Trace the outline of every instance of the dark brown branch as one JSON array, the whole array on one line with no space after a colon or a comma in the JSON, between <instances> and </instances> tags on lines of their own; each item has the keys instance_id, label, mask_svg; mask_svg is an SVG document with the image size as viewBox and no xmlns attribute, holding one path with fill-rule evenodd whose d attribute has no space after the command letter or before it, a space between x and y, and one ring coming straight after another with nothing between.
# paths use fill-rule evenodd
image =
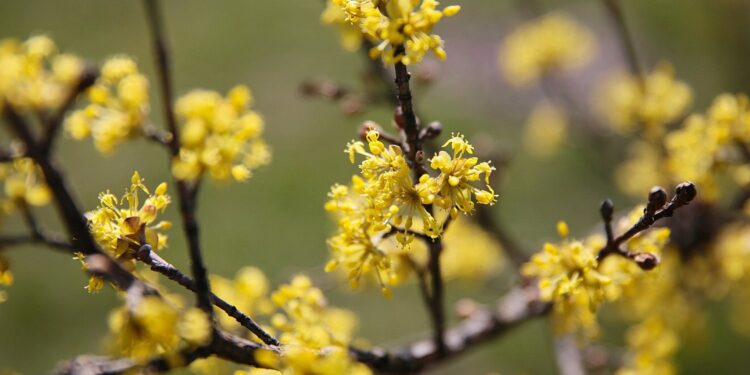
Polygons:
<instances>
[{"instance_id":1,"label":"dark brown branch","mask_svg":"<svg viewBox=\"0 0 750 375\"><path fill-rule=\"evenodd\" d=\"M430 297L430 306L429 313L433 329L433 338L437 348L437 352L438 356L444 356L447 352L444 334L445 328L444 289L442 271L440 263L440 258L443 248L442 242L438 239L429 243L429 255L428 268L430 271L431 290Z\"/></svg>"},{"instance_id":2,"label":"dark brown branch","mask_svg":"<svg viewBox=\"0 0 750 375\"><path fill-rule=\"evenodd\" d=\"M136 256L137 259L150 266L150 269L163 275L171 280L192 291L197 293L197 287L193 280L171 264L152 251L149 245L145 245L137 251ZM212 293L210 293L210 297L213 304L221 309L243 326L249 330L265 343L269 345L278 346L280 345L279 341L264 330L250 317L240 311L234 306Z\"/></svg>"},{"instance_id":3,"label":"dark brown branch","mask_svg":"<svg viewBox=\"0 0 750 375\"><path fill-rule=\"evenodd\" d=\"M405 135L404 145L407 156L415 171L421 175L421 167L416 159L417 152L421 150L421 142L419 138L419 129L412 102L412 95L409 83L411 76L407 69L406 65L398 61L395 65L395 82L397 89L397 93L396 97L398 101L400 110L398 113L403 120L403 124L398 124L401 125ZM405 53L405 46L398 46L395 53L397 56Z\"/></svg>"},{"instance_id":4,"label":"dark brown branch","mask_svg":"<svg viewBox=\"0 0 750 375\"><path fill-rule=\"evenodd\" d=\"M690 203L694 199L697 194L697 190L694 184L690 182L684 182L676 186L675 194L671 200L665 205L666 195L661 188L654 188L649 195L649 202L643 214L636 223L632 225L629 229L606 244L598 253L597 259L600 260L611 254L617 254L632 258L643 268L644 266L639 262L645 262L645 265L651 265L651 259L640 259L636 257L645 255L640 253L636 254L631 254L619 247L624 243L631 238L641 232L649 228L656 222L661 219L673 216L675 210Z\"/></svg>"},{"instance_id":5,"label":"dark brown branch","mask_svg":"<svg viewBox=\"0 0 750 375\"><path fill-rule=\"evenodd\" d=\"M367 351L352 348L351 353L358 361L366 364L375 370L384 373L416 373L437 365L445 361L455 357L480 344L490 340L532 319L543 316L550 311L551 304L539 301L537 287L519 288L514 289L498 302L494 308L479 308L469 317L445 333L445 352L441 355L435 345L434 340L421 340L408 345L403 349L391 352L378 348Z\"/></svg>"},{"instance_id":6,"label":"dark brown branch","mask_svg":"<svg viewBox=\"0 0 750 375\"><path fill-rule=\"evenodd\" d=\"M626 24L619 0L602 0L610 17L613 22L621 42L620 44L623 50L623 55L627 61L630 72L637 77L641 85L641 88L644 89L645 81L644 71L641 66L638 58L633 40Z\"/></svg>"},{"instance_id":7,"label":"dark brown branch","mask_svg":"<svg viewBox=\"0 0 750 375\"><path fill-rule=\"evenodd\" d=\"M128 358L117 358L89 355L83 355L62 363L58 365L52 374L59 375L111 375L141 373L147 374L168 372L173 369L184 367L198 359L215 356L235 363L264 368L265 366L255 361L255 353L259 350L274 350L222 331L216 331L212 342L207 346L196 348L186 349L180 352L178 358L162 356L154 358L144 365L139 364Z\"/></svg>"},{"instance_id":8,"label":"dark brown branch","mask_svg":"<svg viewBox=\"0 0 750 375\"><path fill-rule=\"evenodd\" d=\"M156 0L143 0L153 43L164 111L169 131L173 134L169 146L172 156L178 155L180 146L180 137L175 113L173 107L173 93L168 48L161 10ZM183 227L187 240L193 277L196 283L197 305L211 317L214 317L210 299L210 285L204 263L200 244L199 227L195 217L196 201L190 187L184 180L176 180L180 210L183 221Z\"/></svg>"},{"instance_id":9,"label":"dark brown branch","mask_svg":"<svg viewBox=\"0 0 750 375\"><path fill-rule=\"evenodd\" d=\"M77 83L70 91L61 106L55 110L52 115L46 120L44 130L39 142L41 151L45 156L51 154L54 143L58 135L66 114L73 107L78 96L95 83L99 73L93 66L86 65L82 71Z\"/></svg>"},{"instance_id":10,"label":"dark brown branch","mask_svg":"<svg viewBox=\"0 0 750 375\"><path fill-rule=\"evenodd\" d=\"M57 210L61 217L69 237L72 239L71 246L86 255L98 255L102 258L98 261L104 265L102 276L116 284L121 290L126 290L134 283L140 283L136 278L100 249L88 230L88 225L77 203L73 197L62 173L38 146L25 119L19 115L7 101L3 106L3 116L13 133L24 143L27 153L42 169L46 182L52 193Z\"/></svg>"}]
</instances>

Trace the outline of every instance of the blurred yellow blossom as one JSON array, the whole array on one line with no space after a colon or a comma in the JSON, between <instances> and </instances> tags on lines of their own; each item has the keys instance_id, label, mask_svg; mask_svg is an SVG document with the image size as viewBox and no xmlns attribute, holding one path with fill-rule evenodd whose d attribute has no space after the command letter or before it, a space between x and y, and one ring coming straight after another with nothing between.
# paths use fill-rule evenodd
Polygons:
<instances>
[{"instance_id":1,"label":"blurred yellow blossom","mask_svg":"<svg viewBox=\"0 0 750 375\"><path fill-rule=\"evenodd\" d=\"M195 90L183 96L177 101L175 110L182 123L179 155L173 159L172 170L175 177L182 180L195 180L206 171L213 179L222 181L232 178L238 181L244 181L251 177L253 170L270 162L270 149L261 136L263 132L264 124L262 117L251 109L252 97L250 90L245 86L236 86L229 91L225 98L215 91Z\"/></svg>"},{"instance_id":2,"label":"blurred yellow blossom","mask_svg":"<svg viewBox=\"0 0 750 375\"><path fill-rule=\"evenodd\" d=\"M329 307L321 291L313 286L309 278L305 276L295 276L290 283L281 286L270 296L279 310L271 319L273 327L281 333L280 340L284 345L281 367L284 374L315 374L326 375L349 374L371 374L370 370L364 365L356 362L349 357L348 347L357 324L356 317L350 312Z\"/></svg>"},{"instance_id":3,"label":"blurred yellow blossom","mask_svg":"<svg viewBox=\"0 0 750 375\"><path fill-rule=\"evenodd\" d=\"M665 126L681 117L690 105L692 101L692 92L689 86L685 83L676 79L673 66L668 63L659 63L654 70L641 79L625 73L618 73L605 82L602 92L597 93L597 104L601 113L617 131L627 133L640 130L646 138L655 139L663 135L665 130Z\"/></svg>"},{"instance_id":4,"label":"blurred yellow blossom","mask_svg":"<svg viewBox=\"0 0 750 375\"><path fill-rule=\"evenodd\" d=\"M149 84L145 76L139 72L136 62L132 58L125 56L115 56L107 60L102 67L100 76L94 85L87 90L87 94L89 102L84 108L73 112L65 119L65 128L68 134L75 139L79 140L91 137L97 149L104 154L111 154L119 144L126 139L140 134L150 110L149 101Z\"/></svg>"},{"instance_id":5,"label":"blurred yellow blossom","mask_svg":"<svg viewBox=\"0 0 750 375\"><path fill-rule=\"evenodd\" d=\"M431 51L440 59L445 59L446 53L443 47L443 40L437 35L432 33L433 27L445 16L452 16L460 11L460 6L449 6L441 10L437 10L438 1L434 0L332 0L345 14L348 21L359 27L364 35L374 40L376 45L369 53L372 58L382 56L385 63L392 64L399 62L407 65L420 62L425 55ZM399 51L400 46L404 46L404 52Z\"/></svg>"},{"instance_id":6,"label":"blurred yellow blossom","mask_svg":"<svg viewBox=\"0 0 750 375\"><path fill-rule=\"evenodd\" d=\"M106 252L117 259L132 266L134 253L144 244L149 244L154 249L163 249L166 245L167 237L161 231L171 228L171 223L167 221L155 222L159 213L163 213L172 199L167 194L167 183L162 183L154 190L154 194L150 194L136 170L131 179L131 185L122 198L118 199L115 195L109 192L99 194L100 207L86 214L89 227L95 239ZM144 193L148 196L141 206L139 194Z\"/></svg>"},{"instance_id":7,"label":"blurred yellow blossom","mask_svg":"<svg viewBox=\"0 0 750 375\"><path fill-rule=\"evenodd\" d=\"M262 271L255 267L242 267L235 275L234 279L229 279L216 275L210 275L210 283L215 294L239 309L241 311L252 316L263 315L269 315L273 310L273 305L268 295L270 291L270 282ZM219 324L224 328L230 330L236 329L240 327L239 323L233 318L228 315L222 310L216 309L217 314L216 317Z\"/></svg>"},{"instance_id":8,"label":"blurred yellow blossom","mask_svg":"<svg viewBox=\"0 0 750 375\"><path fill-rule=\"evenodd\" d=\"M181 311L182 306L171 303L180 299L172 298L163 298L156 296L144 296L135 306L129 307L124 306L111 311L109 319L109 326L111 338L111 348L118 355L124 355L140 362L144 362L160 354L176 354L183 346L205 344L210 338L210 324L205 313L195 308L191 308Z\"/></svg>"},{"instance_id":9,"label":"blurred yellow blossom","mask_svg":"<svg viewBox=\"0 0 750 375\"><path fill-rule=\"evenodd\" d=\"M560 70L569 70L581 67L591 60L597 48L594 36L588 29L578 23L569 16L560 12L553 12L523 24L507 36L499 52L499 66L506 80L516 86L527 86L536 82L551 71Z\"/></svg>"},{"instance_id":10,"label":"blurred yellow blossom","mask_svg":"<svg viewBox=\"0 0 750 375\"><path fill-rule=\"evenodd\" d=\"M524 128L524 146L527 151L533 155L539 157L548 157L554 155L558 150L560 146L566 139L568 135L568 120L565 111L561 108L549 102L542 102L534 107L531 112Z\"/></svg>"},{"instance_id":11,"label":"blurred yellow blossom","mask_svg":"<svg viewBox=\"0 0 750 375\"><path fill-rule=\"evenodd\" d=\"M336 0L327 0L325 9L321 15L321 21L325 24L333 25L338 27L340 32L340 41L343 48L348 51L353 52L360 48L363 40L363 34L358 26L347 20L347 15Z\"/></svg>"},{"instance_id":12,"label":"blurred yellow blossom","mask_svg":"<svg viewBox=\"0 0 750 375\"><path fill-rule=\"evenodd\" d=\"M51 193L45 182L41 168L31 158L16 158L11 161L6 163L0 163L0 183L4 184L3 196L0 196L0 215L14 212L19 204L33 206L42 206L48 204L51 198Z\"/></svg>"},{"instance_id":13,"label":"blurred yellow blossom","mask_svg":"<svg viewBox=\"0 0 750 375\"><path fill-rule=\"evenodd\" d=\"M73 55L59 53L55 42L44 34L31 37L24 42L14 39L4 39L0 41L0 109L5 101L12 105L18 110L40 111L54 109L60 106L77 84L85 66L81 59Z\"/></svg>"}]
</instances>

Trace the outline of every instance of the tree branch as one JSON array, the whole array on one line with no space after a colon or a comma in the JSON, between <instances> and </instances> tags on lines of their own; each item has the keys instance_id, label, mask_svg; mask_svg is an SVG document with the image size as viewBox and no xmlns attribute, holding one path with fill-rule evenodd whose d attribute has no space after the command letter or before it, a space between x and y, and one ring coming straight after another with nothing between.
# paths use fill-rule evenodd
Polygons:
<instances>
[{"instance_id":1,"label":"tree branch","mask_svg":"<svg viewBox=\"0 0 750 375\"><path fill-rule=\"evenodd\" d=\"M433 340L423 340L412 343L397 351L391 352L378 348L367 351L351 348L351 353L358 361L366 364L375 370L385 373L403 374L420 372L462 354L468 350L496 337L532 319L546 315L551 309L551 304L539 301L537 287L518 287L512 290L501 299L494 308L479 308L471 315L456 326L445 333L446 351L441 355Z\"/></svg>"},{"instance_id":2,"label":"tree branch","mask_svg":"<svg viewBox=\"0 0 750 375\"><path fill-rule=\"evenodd\" d=\"M153 43L156 62L162 96L162 103L168 127L172 135L171 141L168 145L172 156L178 156L180 145L180 138L173 106L173 100L172 85L168 47L163 25L163 17L157 0L144 0L144 5ZM198 306L212 318L213 314L210 298L210 285L204 263L200 244L199 227L195 216L196 200L191 188L185 181L177 179L176 182L184 231L187 239L192 273L195 280L197 301Z\"/></svg>"},{"instance_id":3,"label":"tree branch","mask_svg":"<svg viewBox=\"0 0 750 375\"><path fill-rule=\"evenodd\" d=\"M614 24L621 42L620 44L623 51L623 55L627 61L630 72L637 77L642 89L645 89L645 78L644 71L641 67L631 35L626 24L619 0L602 0L610 17Z\"/></svg>"},{"instance_id":4,"label":"tree branch","mask_svg":"<svg viewBox=\"0 0 750 375\"><path fill-rule=\"evenodd\" d=\"M193 280L171 264L166 261L153 251L149 245L144 245L136 252L136 258L149 266L151 270L159 273L176 282L180 285L196 293L198 288ZM234 306L212 293L210 293L210 299L213 304L221 309L243 326L249 330L265 343L269 345L278 346L280 345L279 341L264 330L249 316L241 312Z\"/></svg>"}]
</instances>

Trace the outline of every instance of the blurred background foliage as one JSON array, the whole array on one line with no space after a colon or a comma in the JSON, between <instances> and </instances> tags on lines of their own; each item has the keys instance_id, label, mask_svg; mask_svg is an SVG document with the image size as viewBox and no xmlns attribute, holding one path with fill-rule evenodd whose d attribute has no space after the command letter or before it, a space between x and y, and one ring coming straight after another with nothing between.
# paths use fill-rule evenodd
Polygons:
<instances>
[{"instance_id":1,"label":"blurred background foliage","mask_svg":"<svg viewBox=\"0 0 750 375\"><path fill-rule=\"evenodd\" d=\"M376 291L355 294L333 285L321 271L327 256L325 240L333 227L322 208L330 184L347 181L355 169L342 152L345 143L356 136L357 125L368 118L388 125L392 110L376 106L349 118L334 104L301 96L299 84L308 79L331 79L356 89L366 65L361 55L345 53L339 46L337 30L320 25L321 1L164 0L164 7L172 48L177 93L197 87L225 91L236 84L248 84L254 92L256 109L267 119L267 140L273 148L273 162L244 184L205 183L199 209L206 260L211 272L230 277L243 265L258 265L277 283L300 271L311 274L325 289L332 302L357 311L361 322L360 336L378 344L396 344L424 333L428 323L413 284L397 289L393 301L384 301ZM623 211L632 203L612 183L613 166L622 158L624 139L612 138L596 145L574 133L553 158L538 159L526 154L520 145L522 126L532 105L543 96L539 89L513 89L502 81L495 59L501 39L527 16L519 8L520 0L466 0L461 15L440 24L438 32L445 39L449 58L445 63L434 64L437 79L428 87L416 87L417 108L427 121L440 120L445 129L491 140L497 148L513 155L508 168L502 171L503 185L495 212L526 248L538 249L544 240L555 238L554 224L561 219L567 220L575 236L597 229L599 200L610 196ZM107 312L118 303L111 289L93 296L83 290L87 278L70 256L38 248L26 247L8 252L17 281L8 291L10 300L0 306L0 372L14 370L26 374L41 374L59 361L83 353L98 352L107 327ZM717 93L746 91L749 86L750 6L745 0L631 0L623 3L639 54L648 70L659 60L673 61L678 77L691 85L695 93L694 110L703 110ZM115 54L133 55L151 78L154 70L140 1L87 0L5 0L0 2L0 37L24 38L35 33L48 33L64 51L75 53L96 62ZM84 208L95 209L97 193L109 189L119 193L128 183L132 170L139 170L150 186L169 179L165 151L143 141L131 142L106 159L100 156L89 143L61 142L60 156ZM554 374L551 337L546 322L536 320L436 371L442 373ZM562 83L583 108L590 107L592 88L608 73L624 65L610 24L599 1L541 1L544 9L564 9L596 32L600 48L594 63L562 78ZM704 333L693 338L680 353L680 371L685 374L736 373L737 366L747 366L750 341L732 334L719 311L714 311ZM449 284L448 303L466 295L490 302L506 288L499 282L479 285ZM187 256L178 226L174 228L164 257L187 270ZM615 325L606 330L609 343L621 343L622 330ZM10 231L22 229L15 217L3 225ZM44 211L47 226L55 227L54 211ZM162 123L159 107L154 102L152 120ZM174 208L166 215L178 222Z\"/></svg>"}]
</instances>

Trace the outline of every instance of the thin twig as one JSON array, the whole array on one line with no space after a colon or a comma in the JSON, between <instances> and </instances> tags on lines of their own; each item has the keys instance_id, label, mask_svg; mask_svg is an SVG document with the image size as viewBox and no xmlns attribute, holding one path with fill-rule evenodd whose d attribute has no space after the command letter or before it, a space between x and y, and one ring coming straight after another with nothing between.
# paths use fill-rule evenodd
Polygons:
<instances>
[{"instance_id":1,"label":"thin twig","mask_svg":"<svg viewBox=\"0 0 750 375\"><path fill-rule=\"evenodd\" d=\"M86 355L82 355L58 365L52 374L59 375L112 375L140 373L146 374L161 373L186 366L198 359L208 357L212 355L235 363L262 368L266 368L267 364L259 363L255 358L255 353L261 350L275 351L273 349L230 334L222 331L216 331L210 344L202 347L186 349L174 355L167 355L155 357L145 364L137 363L131 359Z\"/></svg>"},{"instance_id":2,"label":"thin twig","mask_svg":"<svg viewBox=\"0 0 750 375\"><path fill-rule=\"evenodd\" d=\"M645 80L644 71L639 61L633 40L626 24L619 0L603 0L605 7L608 12L611 19L614 23L620 40L621 41L620 46L621 46L630 71L638 79L642 89L645 88Z\"/></svg>"},{"instance_id":3,"label":"thin twig","mask_svg":"<svg viewBox=\"0 0 750 375\"><path fill-rule=\"evenodd\" d=\"M193 292L197 292L196 284L193 280L171 264L152 251L150 245L144 245L137 251L136 256L137 259L150 266L150 269L161 274L174 281ZM280 345L279 341L264 330L250 317L240 311L234 306L211 292L210 297L213 304L221 309L243 326L249 330L265 343L269 345L278 346Z\"/></svg>"},{"instance_id":4,"label":"thin twig","mask_svg":"<svg viewBox=\"0 0 750 375\"><path fill-rule=\"evenodd\" d=\"M437 365L455 357L528 321L546 315L551 309L551 304L540 301L536 287L521 288L519 287L512 290L498 302L494 308L479 308L469 317L445 333L445 351L441 353L435 345L434 340L423 340L412 343L401 349L390 352L380 348L371 349L367 351L351 348L350 352L358 361L366 364L375 370L382 373L406 374L416 373Z\"/></svg>"},{"instance_id":5,"label":"thin twig","mask_svg":"<svg viewBox=\"0 0 750 375\"><path fill-rule=\"evenodd\" d=\"M144 4L152 38L162 98L162 104L169 131L173 134L169 146L172 156L178 155L180 146L180 137L177 125L176 117L173 107L173 90L167 41L163 25L163 17L157 0L144 0ZM211 317L214 317L210 299L210 285L203 259L200 243L199 228L195 215L195 200L190 188L186 182L178 179L176 182L179 199L180 210L183 221L183 227L187 240L193 277L196 282L196 292L198 306Z\"/></svg>"},{"instance_id":6,"label":"thin twig","mask_svg":"<svg viewBox=\"0 0 750 375\"><path fill-rule=\"evenodd\" d=\"M655 223L663 218L672 217L676 209L688 204L694 199L697 194L697 190L694 184L690 182L684 182L676 186L675 194L671 200L662 207L650 210L648 206L644 213L635 224L634 224L626 231L609 242L598 252L597 259L600 260L611 254L619 254L625 256L631 256L628 252L620 247L624 243L639 233L649 228Z\"/></svg>"}]
</instances>

